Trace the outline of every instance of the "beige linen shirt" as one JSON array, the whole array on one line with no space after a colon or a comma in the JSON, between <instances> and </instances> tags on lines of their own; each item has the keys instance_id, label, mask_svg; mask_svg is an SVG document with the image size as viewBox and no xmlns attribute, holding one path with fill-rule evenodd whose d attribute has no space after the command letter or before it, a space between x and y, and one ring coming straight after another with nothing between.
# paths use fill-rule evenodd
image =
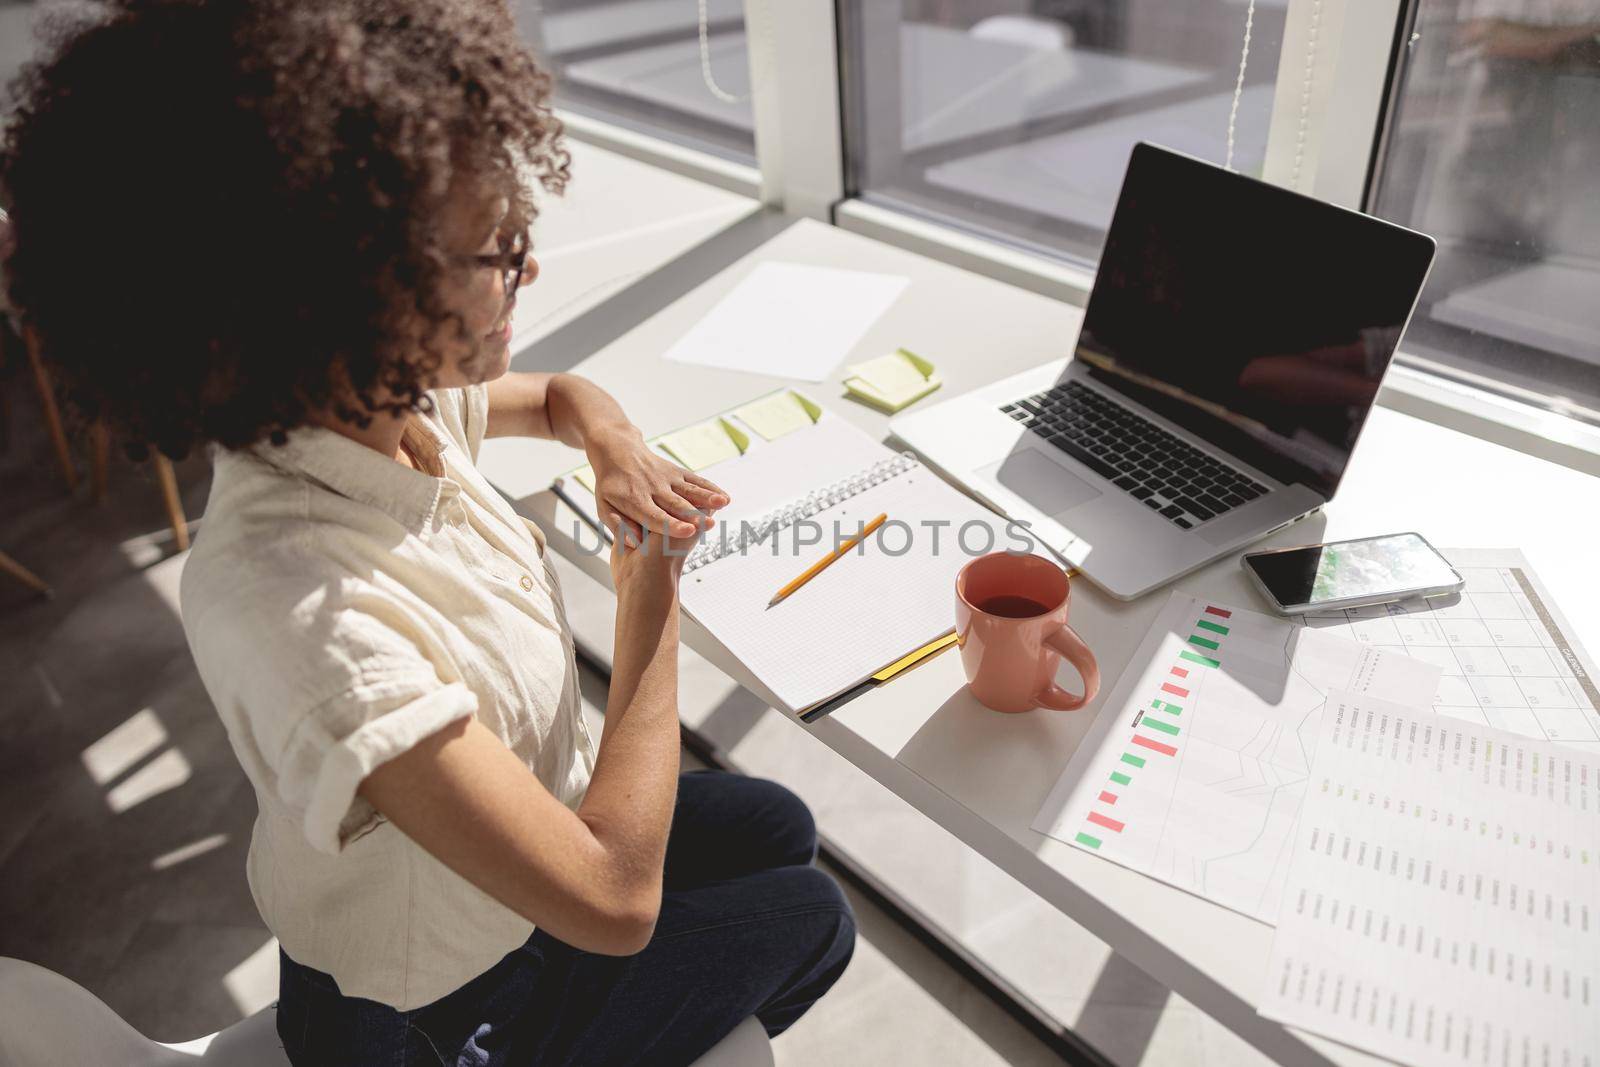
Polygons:
<instances>
[{"instance_id":1,"label":"beige linen shirt","mask_svg":"<svg viewBox=\"0 0 1600 1067\"><path fill-rule=\"evenodd\" d=\"M257 796L259 808L247 864L249 882L263 918L291 959L334 976L342 992L406 1010L430 1003L485 971L531 935L532 925L442 865L375 812L355 791L368 772L453 721L472 715L497 735L560 801L576 809L593 771L594 746L581 717L573 646L555 574L545 559L543 533L518 516L473 466L487 423L486 389L435 390L433 414L412 417L405 439L425 470L413 470L326 429L298 429L285 445L216 452L212 494L180 587L184 627L201 675Z\"/></svg>"}]
</instances>

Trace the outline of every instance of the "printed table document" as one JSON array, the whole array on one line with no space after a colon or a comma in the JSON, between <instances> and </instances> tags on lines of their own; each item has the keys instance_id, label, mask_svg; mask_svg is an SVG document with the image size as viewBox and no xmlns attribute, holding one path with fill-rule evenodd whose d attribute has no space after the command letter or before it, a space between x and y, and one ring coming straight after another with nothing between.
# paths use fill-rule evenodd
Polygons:
<instances>
[{"instance_id":1,"label":"printed table document","mask_svg":"<svg viewBox=\"0 0 1600 1067\"><path fill-rule=\"evenodd\" d=\"M1032 825L1035 829L1270 924L1282 898L1296 821L1310 771L1323 703L1332 690L1354 690L1426 707L1441 677L1438 667L1282 619L1173 593Z\"/></svg>"},{"instance_id":2,"label":"printed table document","mask_svg":"<svg viewBox=\"0 0 1600 1067\"><path fill-rule=\"evenodd\" d=\"M1334 693L1328 700L1270 961L1261 1014L1418 1067L1473 1064L1597 1067L1600 1049L1600 755L1356 693Z\"/></svg>"}]
</instances>

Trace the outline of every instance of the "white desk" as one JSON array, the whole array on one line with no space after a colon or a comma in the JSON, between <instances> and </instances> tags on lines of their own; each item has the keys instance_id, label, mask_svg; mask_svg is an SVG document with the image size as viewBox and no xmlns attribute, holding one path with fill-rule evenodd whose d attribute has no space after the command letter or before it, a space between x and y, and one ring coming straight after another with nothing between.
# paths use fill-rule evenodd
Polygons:
<instances>
[{"instance_id":1,"label":"white desk","mask_svg":"<svg viewBox=\"0 0 1600 1067\"><path fill-rule=\"evenodd\" d=\"M1160 62L1085 50L1042 50L978 38L956 28L910 21L901 25L901 79L902 149L909 151L1047 118L1081 112L1204 81L1209 72ZM738 129L753 130L747 36L741 31L716 35L708 42L712 72L720 87L744 100L729 103L713 96L703 82L698 39L684 40L576 62L566 68L564 78L571 83L639 98Z\"/></svg>"},{"instance_id":2,"label":"white desk","mask_svg":"<svg viewBox=\"0 0 1600 1067\"><path fill-rule=\"evenodd\" d=\"M1272 936L1270 928L1036 833L1028 825L1092 719L1092 711L1002 716L979 707L965 694L959 659L947 654L857 701L813 728L816 736L1169 987L1282 1063L1357 1065L1382 1061L1259 1018L1254 1012ZM822 224L802 221L575 367L612 391L648 435L721 411L782 383L779 379L662 362L658 356L761 260L773 259L903 274L913 283L852 354L859 359L904 345L938 362L948 396L1068 352L1081 314L1077 309ZM1600 513L1600 480L1381 408L1374 413L1340 495L1325 515L1284 532L1270 544L1418 528L1440 546L1521 546L1588 648L1600 647L1600 598L1593 572L1593 518ZM551 545L604 584L609 578L605 556L581 553L573 539L579 520L542 489L552 476L580 461L575 452L550 442L505 439L487 442L481 464L549 533ZM1073 623L1095 650L1110 689L1166 596L1164 590L1133 604L1116 603L1083 583L1075 599ZM1253 601L1234 559L1226 559L1178 583L1181 588L1243 605ZM790 383L882 438L888 419L842 398L837 377L824 385ZM758 695L771 697L696 626L685 622L684 641Z\"/></svg>"}]
</instances>

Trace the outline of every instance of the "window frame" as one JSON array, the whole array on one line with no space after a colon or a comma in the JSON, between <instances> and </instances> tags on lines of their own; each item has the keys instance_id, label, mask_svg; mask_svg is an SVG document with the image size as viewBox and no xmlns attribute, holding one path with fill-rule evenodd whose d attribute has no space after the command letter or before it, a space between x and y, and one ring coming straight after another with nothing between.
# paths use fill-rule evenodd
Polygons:
<instances>
[{"instance_id":1,"label":"window frame","mask_svg":"<svg viewBox=\"0 0 1600 1067\"><path fill-rule=\"evenodd\" d=\"M561 114L573 133L593 143L748 196L792 216L815 218L1072 304L1085 305L1094 278L1093 267L1067 255L1030 247L951 221L865 200L853 186L844 107L852 74L842 62L849 18L830 0L744 0L755 123L756 168L570 111ZM1388 128L1397 106L1393 88L1416 8L1410 0L1290 0L1280 58L1263 177L1345 206L1367 210L1375 190ZM1550 410L1538 397L1401 351L1380 395L1380 403L1600 475L1600 426Z\"/></svg>"},{"instance_id":2,"label":"window frame","mask_svg":"<svg viewBox=\"0 0 1600 1067\"><path fill-rule=\"evenodd\" d=\"M1368 210L1376 189L1389 127L1398 105L1395 92L1402 51L1411 37L1416 5L1410 0L1290 0L1280 59L1263 177L1270 181L1347 207ZM1402 348L1380 394L1380 404L1600 476L1600 426L1550 407L1549 398L1411 354ZM1072 257L1032 250L948 220L926 218L855 196L838 205L833 216L838 225L1079 306L1086 304L1094 270Z\"/></svg>"},{"instance_id":3,"label":"window frame","mask_svg":"<svg viewBox=\"0 0 1600 1067\"><path fill-rule=\"evenodd\" d=\"M755 166L605 118L558 105L557 114L572 134L594 145L754 198L765 206L827 221L843 195L844 158L839 115L839 69L834 2L830 0L743 0L755 123Z\"/></svg>"}]
</instances>

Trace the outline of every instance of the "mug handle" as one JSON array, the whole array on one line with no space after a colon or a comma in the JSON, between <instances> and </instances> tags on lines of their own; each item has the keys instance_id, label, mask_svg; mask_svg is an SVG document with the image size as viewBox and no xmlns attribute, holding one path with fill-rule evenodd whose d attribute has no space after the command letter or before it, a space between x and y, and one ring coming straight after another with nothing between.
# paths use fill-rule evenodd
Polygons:
<instances>
[{"instance_id":1,"label":"mug handle","mask_svg":"<svg viewBox=\"0 0 1600 1067\"><path fill-rule=\"evenodd\" d=\"M1100 674L1096 659L1088 647L1069 625L1064 624L1045 638L1045 643L1064 657L1076 668L1082 679L1084 690L1081 696L1070 693L1052 681L1035 697L1041 706L1055 710L1077 710L1094 699L1100 687Z\"/></svg>"}]
</instances>

